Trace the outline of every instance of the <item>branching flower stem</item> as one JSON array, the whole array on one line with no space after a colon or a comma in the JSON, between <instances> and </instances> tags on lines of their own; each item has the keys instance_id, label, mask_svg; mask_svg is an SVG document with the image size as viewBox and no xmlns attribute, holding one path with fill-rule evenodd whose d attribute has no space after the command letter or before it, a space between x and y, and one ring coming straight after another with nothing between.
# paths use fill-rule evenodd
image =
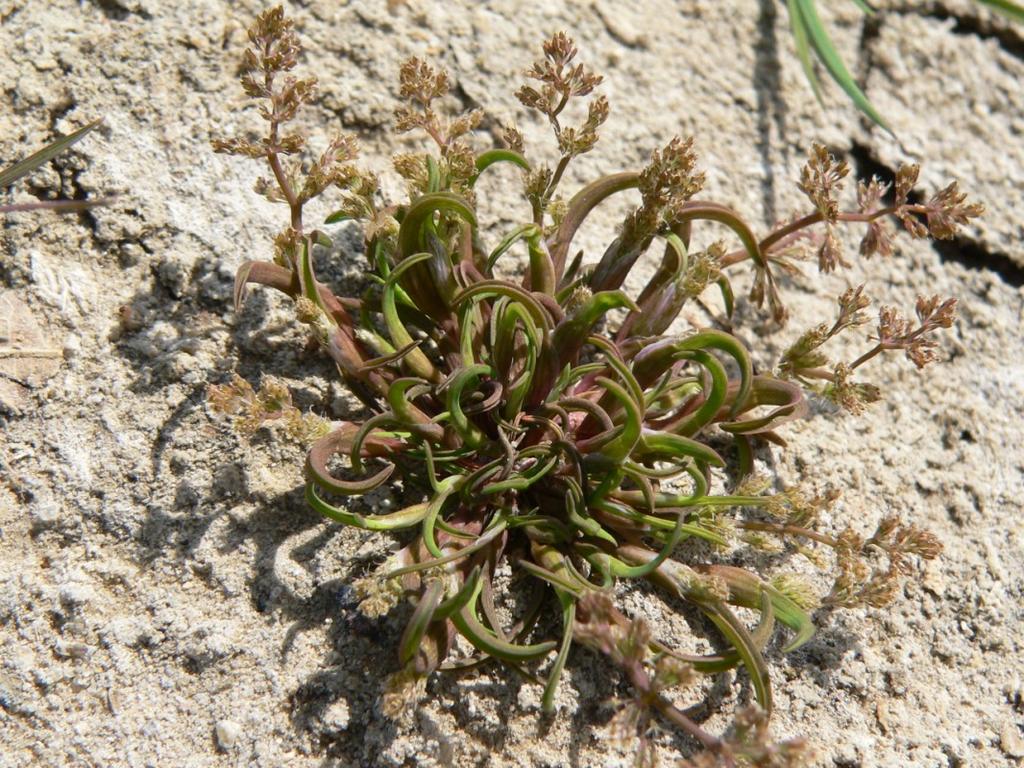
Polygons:
<instances>
[{"instance_id":1,"label":"branching flower stem","mask_svg":"<svg viewBox=\"0 0 1024 768\"><path fill-rule=\"evenodd\" d=\"M741 521L736 524L740 529L784 535L794 535L804 537L833 548L837 546L838 540L834 537L799 526L756 521Z\"/></svg>"},{"instance_id":2,"label":"branching flower stem","mask_svg":"<svg viewBox=\"0 0 1024 768\"><path fill-rule=\"evenodd\" d=\"M652 704L667 719L682 730L695 738L708 750L721 753L726 761L725 765L729 768L735 765L731 757L722 751L723 745L722 741L708 733L662 696L658 694Z\"/></svg>"},{"instance_id":3,"label":"branching flower stem","mask_svg":"<svg viewBox=\"0 0 1024 768\"><path fill-rule=\"evenodd\" d=\"M267 153L268 162L280 189L286 200L290 210L291 227L301 236L302 230L302 204L287 177L280 160L279 134L278 97L272 90L274 73L270 71L265 74L265 85L268 92L272 94L273 109L269 123L269 137ZM265 53L269 53L271 43L267 42L265 46Z\"/></svg>"},{"instance_id":4,"label":"branching flower stem","mask_svg":"<svg viewBox=\"0 0 1024 768\"><path fill-rule=\"evenodd\" d=\"M759 242L759 247L762 253L766 253L772 248L789 237L798 233L802 230L825 221L824 215L817 211L787 224L774 231ZM851 223L869 223L889 215L894 215L900 210L921 214L927 214L927 208L923 205L906 205L902 206L891 206L869 213L863 213L850 211L839 213L836 220ZM738 249L729 253L722 258L721 264L723 268L735 265L744 261L749 257L749 252L744 249Z\"/></svg>"},{"instance_id":5,"label":"branching flower stem","mask_svg":"<svg viewBox=\"0 0 1024 768\"><path fill-rule=\"evenodd\" d=\"M881 341L871 349L866 352L849 365L849 369L853 370L872 359L883 351L903 349L907 343L893 343ZM929 330L926 326L922 326L907 337L906 341L911 341L919 338L925 335Z\"/></svg>"},{"instance_id":6,"label":"branching flower stem","mask_svg":"<svg viewBox=\"0 0 1024 768\"><path fill-rule=\"evenodd\" d=\"M722 740L710 734L689 718L662 695L654 690L650 677L640 663L626 664L624 670L630 683L641 696L646 704L654 708L668 720L699 742L705 749L721 753L724 745ZM724 765L729 766L735 765L731 758L723 754L727 761Z\"/></svg>"}]
</instances>

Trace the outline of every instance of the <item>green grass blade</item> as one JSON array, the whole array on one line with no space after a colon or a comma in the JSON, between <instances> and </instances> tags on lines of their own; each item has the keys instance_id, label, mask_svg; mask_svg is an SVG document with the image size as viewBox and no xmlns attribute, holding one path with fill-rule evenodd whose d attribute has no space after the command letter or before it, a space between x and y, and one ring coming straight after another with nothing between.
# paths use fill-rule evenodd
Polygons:
<instances>
[{"instance_id":1,"label":"green grass blade","mask_svg":"<svg viewBox=\"0 0 1024 768\"><path fill-rule=\"evenodd\" d=\"M982 4L994 10L1003 14L1017 22L1024 23L1024 6L1012 0L977 0Z\"/></svg>"},{"instance_id":2,"label":"green grass blade","mask_svg":"<svg viewBox=\"0 0 1024 768\"><path fill-rule=\"evenodd\" d=\"M791 0L791 6L795 6L798 11L811 46L832 77L843 89L859 109L873 121L892 135L893 132L859 87L834 46L818 15L814 0Z\"/></svg>"},{"instance_id":3,"label":"green grass blade","mask_svg":"<svg viewBox=\"0 0 1024 768\"><path fill-rule=\"evenodd\" d=\"M810 48L806 29L804 25L803 18L797 5L797 0L788 0L788 6L792 30L797 53L806 77L819 104L824 105L819 81L814 69L810 53Z\"/></svg>"},{"instance_id":4,"label":"green grass blade","mask_svg":"<svg viewBox=\"0 0 1024 768\"><path fill-rule=\"evenodd\" d=\"M35 170L68 149L96 127L102 122L102 117L68 135L56 140L44 148L16 163L0 173L0 189L7 188L19 179Z\"/></svg>"}]
</instances>

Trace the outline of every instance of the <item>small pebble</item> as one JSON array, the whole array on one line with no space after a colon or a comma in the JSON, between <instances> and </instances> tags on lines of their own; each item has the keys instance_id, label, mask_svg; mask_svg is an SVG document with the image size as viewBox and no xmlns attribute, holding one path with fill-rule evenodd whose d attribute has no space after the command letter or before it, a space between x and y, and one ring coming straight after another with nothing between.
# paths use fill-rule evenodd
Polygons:
<instances>
[{"instance_id":1,"label":"small pebble","mask_svg":"<svg viewBox=\"0 0 1024 768\"><path fill-rule=\"evenodd\" d=\"M1000 745L1004 753L1008 756L1014 758L1024 758L1024 739L1022 737L1020 728L1014 722L1006 722L1003 727L1000 736Z\"/></svg>"},{"instance_id":2,"label":"small pebble","mask_svg":"<svg viewBox=\"0 0 1024 768\"><path fill-rule=\"evenodd\" d=\"M89 584L75 581L65 583L60 586L59 597L62 604L69 607L76 607L88 604L94 600L96 595L94 590Z\"/></svg>"},{"instance_id":3,"label":"small pebble","mask_svg":"<svg viewBox=\"0 0 1024 768\"><path fill-rule=\"evenodd\" d=\"M70 333L65 339L63 347L63 355L66 360L72 360L80 356L82 347L81 342L78 336Z\"/></svg>"},{"instance_id":4,"label":"small pebble","mask_svg":"<svg viewBox=\"0 0 1024 768\"><path fill-rule=\"evenodd\" d=\"M348 728L350 720L350 712L348 702L344 699L338 699L325 710L323 717L324 725L331 729L340 731Z\"/></svg>"},{"instance_id":5,"label":"small pebble","mask_svg":"<svg viewBox=\"0 0 1024 768\"><path fill-rule=\"evenodd\" d=\"M51 499L42 499L30 504L29 511L33 526L40 529L49 527L55 524L59 521L61 514L61 510L57 502Z\"/></svg>"},{"instance_id":6,"label":"small pebble","mask_svg":"<svg viewBox=\"0 0 1024 768\"><path fill-rule=\"evenodd\" d=\"M241 734L241 726L236 722L229 720L222 720L216 723L215 730L215 734L218 746L223 750L230 750L236 745Z\"/></svg>"},{"instance_id":7,"label":"small pebble","mask_svg":"<svg viewBox=\"0 0 1024 768\"><path fill-rule=\"evenodd\" d=\"M71 642L59 647L64 654L74 659L83 659L88 657L93 653L93 648L86 643L78 642Z\"/></svg>"}]
</instances>

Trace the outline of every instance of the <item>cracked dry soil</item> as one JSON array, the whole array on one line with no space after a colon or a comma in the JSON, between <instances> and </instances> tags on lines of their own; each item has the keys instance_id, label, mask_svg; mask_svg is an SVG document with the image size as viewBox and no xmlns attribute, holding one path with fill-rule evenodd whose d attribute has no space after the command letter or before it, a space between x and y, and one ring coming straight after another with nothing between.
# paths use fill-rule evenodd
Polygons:
<instances>
[{"instance_id":1,"label":"cracked dry soil","mask_svg":"<svg viewBox=\"0 0 1024 768\"><path fill-rule=\"evenodd\" d=\"M402 623L360 619L347 584L385 555L387 540L320 520L302 502L300 452L266 436L244 445L206 412L205 388L235 370L254 381L265 371L287 378L300 405L344 419L355 409L323 360L308 352L285 304L257 290L238 315L230 307L232 272L244 258L265 258L283 215L249 191L259 170L252 163L211 153L209 138L256 126L234 78L246 28L262 4L213 0L0 1L0 165L102 114L105 127L17 188L19 197L120 195L114 204L79 216L9 215L0 234L1 344L28 343L50 352L33 366L0 370L0 766L628 766L630 757L608 742L609 700L628 693L591 655L572 655L554 719L539 717L539 689L498 668L430 681L430 698L410 722L392 724L375 707ZM863 281L876 302L910 307L917 291L961 297L961 320L943 342L948 361L921 374L894 359L871 373L891 394L864 417L840 418L824 409L788 430L789 451L775 453L775 469L786 484L804 479L845 489L838 513L870 530L882 515L896 512L938 534L946 551L911 580L891 608L821 615L818 635L796 654L771 654L778 709L776 735L806 735L817 745L821 766L1013 766L1024 760L1024 564L1022 412L1024 280L1024 65L1022 32L968 2L890 2L869 22L849 3L822 5L838 45L900 141L864 124L831 86L824 110L814 103L794 55L784 5L773 0L610 2L308 2L292 7L306 50L303 67L321 77L322 100L304 119L316 138L340 127L360 135L365 161L382 170L391 151L408 145L389 134L399 63L413 53L441 62L454 76L453 107L486 107L488 132L516 117L537 147L544 132L525 117L511 95L543 37L560 28L574 34L584 59L602 74L613 111L597 149L574 168L568 189L599 174L636 166L674 134L695 135L710 197L739 209L761 230L804 206L794 183L811 141L824 141L862 174L888 174L903 161L922 161L922 191L956 180L989 210L978 225L940 248L903 238L899 255L824 277L810 271L783 286L794 316L789 328L768 339L746 335L763 365L801 330L831 312L830 296ZM322 272L335 285L362 280L355 234L343 231ZM719 727L749 691L742 673L714 684L710 727ZM626 597L629 610L652 619L656 632L675 639L686 626L638 591ZM482 218L504 228L516 220L515 199L498 183ZM610 209L581 243L593 255L621 213ZM666 766L688 753L688 743L664 733L657 744Z\"/></svg>"}]
</instances>

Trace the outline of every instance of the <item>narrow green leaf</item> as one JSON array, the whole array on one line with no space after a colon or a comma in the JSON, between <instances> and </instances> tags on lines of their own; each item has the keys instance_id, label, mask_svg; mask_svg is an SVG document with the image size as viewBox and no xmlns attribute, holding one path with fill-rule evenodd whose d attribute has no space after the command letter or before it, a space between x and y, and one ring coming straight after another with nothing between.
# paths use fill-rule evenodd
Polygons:
<instances>
[{"instance_id":1,"label":"narrow green leaf","mask_svg":"<svg viewBox=\"0 0 1024 768\"><path fill-rule=\"evenodd\" d=\"M524 156L512 150L508 149L497 148L482 152L477 158L475 164L477 172L470 178L469 183L472 188L484 171L491 166L497 163L506 162L513 164L524 170L530 170L530 165Z\"/></svg>"},{"instance_id":2,"label":"narrow green leaf","mask_svg":"<svg viewBox=\"0 0 1024 768\"><path fill-rule=\"evenodd\" d=\"M677 234L669 232L664 238L666 242L665 251L660 265L643 290L637 298L637 304L642 305L646 299L654 294L663 286L680 275L687 267L689 257L686 245Z\"/></svg>"},{"instance_id":3,"label":"narrow green leaf","mask_svg":"<svg viewBox=\"0 0 1024 768\"><path fill-rule=\"evenodd\" d=\"M1017 22L1024 23L1024 6L1011 0L977 0L984 5L1003 14Z\"/></svg>"},{"instance_id":4,"label":"narrow green leaf","mask_svg":"<svg viewBox=\"0 0 1024 768\"><path fill-rule=\"evenodd\" d=\"M436 159L430 155L426 155L427 177L427 194L437 193L440 189L441 183L439 166Z\"/></svg>"},{"instance_id":5,"label":"narrow green leaf","mask_svg":"<svg viewBox=\"0 0 1024 768\"><path fill-rule=\"evenodd\" d=\"M726 206L712 202L691 200L683 204L681 212L678 218L678 222L691 222L695 220L710 220L723 224L733 230L750 257L759 267L767 269L767 264L760 250L759 241L747 223L737 212Z\"/></svg>"},{"instance_id":6,"label":"narrow green leaf","mask_svg":"<svg viewBox=\"0 0 1024 768\"><path fill-rule=\"evenodd\" d=\"M403 259L425 249L424 226L436 212L452 213L476 227L476 219L473 210L464 199L452 193L442 192L421 195L407 209L399 229L399 249Z\"/></svg>"},{"instance_id":7,"label":"narrow green leaf","mask_svg":"<svg viewBox=\"0 0 1024 768\"><path fill-rule=\"evenodd\" d=\"M446 565L464 558L479 551L487 546L508 528L508 519L503 516L497 516L488 529L470 544L440 558L434 558L396 569L387 573L386 578L391 579L411 573L416 573ZM441 520L437 520L437 526L441 527Z\"/></svg>"},{"instance_id":8,"label":"narrow green leaf","mask_svg":"<svg viewBox=\"0 0 1024 768\"><path fill-rule=\"evenodd\" d=\"M506 296L521 304L526 308L535 324L545 332L551 331L552 323L552 318L546 309L527 291L515 285L497 280L486 280L474 284L456 296L454 302L456 306L469 298L481 298L491 296Z\"/></svg>"},{"instance_id":9,"label":"narrow green leaf","mask_svg":"<svg viewBox=\"0 0 1024 768\"><path fill-rule=\"evenodd\" d=\"M758 649L763 651L769 641L775 625L775 613L771 596L768 590L762 589L760 595L760 602L759 609L761 614L761 618L758 625L751 633L751 637L755 645Z\"/></svg>"},{"instance_id":10,"label":"narrow green leaf","mask_svg":"<svg viewBox=\"0 0 1024 768\"><path fill-rule=\"evenodd\" d=\"M554 697L571 647L575 622L575 614L576 602L572 596L556 589L562 608L563 633L560 647L546 683L542 699L542 708L545 713L550 713L554 711Z\"/></svg>"},{"instance_id":11,"label":"narrow green leaf","mask_svg":"<svg viewBox=\"0 0 1024 768\"><path fill-rule=\"evenodd\" d=\"M664 427L665 431L690 437L694 435L712 420L727 397L729 386L727 374L721 363L712 355L702 350L695 350L686 353L686 358L692 359L704 368L710 376L710 389L704 391L704 402L695 412L679 418Z\"/></svg>"},{"instance_id":12,"label":"narrow green leaf","mask_svg":"<svg viewBox=\"0 0 1024 768\"><path fill-rule=\"evenodd\" d=\"M533 291L551 296L555 293L557 278L555 272L554 263L548 250L543 240L539 229L536 228L528 234L527 240L529 257L529 289Z\"/></svg>"},{"instance_id":13,"label":"narrow green leaf","mask_svg":"<svg viewBox=\"0 0 1024 768\"><path fill-rule=\"evenodd\" d=\"M313 267L312 248L311 238L303 238L302 248L300 252L297 272L299 279L300 289L303 295L317 306L332 326L337 326L336 321L321 297Z\"/></svg>"},{"instance_id":14,"label":"narrow green leaf","mask_svg":"<svg viewBox=\"0 0 1024 768\"><path fill-rule=\"evenodd\" d=\"M636 187L639 181L639 172L624 172L603 177L580 190L568 203L566 214L554 236L549 241L549 248L553 261L556 275L560 277L565 265L566 256L576 232L584 220L595 207L606 198L618 192Z\"/></svg>"},{"instance_id":15,"label":"narrow green leaf","mask_svg":"<svg viewBox=\"0 0 1024 768\"><path fill-rule=\"evenodd\" d=\"M446 501L457 489L461 478L454 476L450 476L441 481L438 485L438 492L427 505L427 510L422 520L422 532L421 537L425 546L432 556L441 559L444 555L437 543L435 535L436 522L442 511Z\"/></svg>"},{"instance_id":16,"label":"narrow green leaf","mask_svg":"<svg viewBox=\"0 0 1024 768\"><path fill-rule=\"evenodd\" d=\"M556 467L559 457L555 452L545 462L537 462L533 467L519 475L494 483L484 486L480 491L480 496L493 495L511 490L520 491L526 490Z\"/></svg>"},{"instance_id":17,"label":"narrow green leaf","mask_svg":"<svg viewBox=\"0 0 1024 768\"><path fill-rule=\"evenodd\" d=\"M413 659L441 601L444 593L444 585L442 580L436 578L430 580L417 605L405 629L399 642L399 661L403 666Z\"/></svg>"},{"instance_id":18,"label":"narrow green leaf","mask_svg":"<svg viewBox=\"0 0 1024 768\"><path fill-rule=\"evenodd\" d=\"M566 317L556 328L553 335L551 347L556 358L555 363L560 371L567 365L575 362L577 356L593 326L606 314L613 309L626 307L634 311L639 309L630 297L621 290L599 292L591 295L579 309Z\"/></svg>"},{"instance_id":19,"label":"narrow green leaf","mask_svg":"<svg viewBox=\"0 0 1024 768\"><path fill-rule=\"evenodd\" d=\"M382 292L382 309L387 329L392 341L397 348L405 348L414 341L398 314L395 290L398 280L408 271L431 259L432 255L428 253L419 253L408 257L403 261L387 276ZM413 374L431 381L440 381L440 373L422 350L416 347L402 361Z\"/></svg>"},{"instance_id":20,"label":"narrow green leaf","mask_svg":"<svg viewBox=\"0 0 1024 768\"><path fill-rule=\"evenodd\" d=\"M306 484L306 500L314 510L325 517L347 525L373 531L393 531L412 527L421 522L428 512L428 504L416 504L393 513L367 516L357 514L331 505L321 498L313 481Z\"/></svg>"},{"instance_id":21,"label":"narrow green leaf","mask_svg":"<svg viewBox=\"0 0 1024 768\"><path fill-rule=\"evenodd\" d=\"M516 228L506 235L489 255L486 263L488 272L493 268L499 258L520 240L524 240L540 232L539 228L533 224L526 224Z\"/></svg>"},{"instance_id":22,"label":"narrow green leaf","mask_svg":"<svg viewBox=\"0 0 1024 768\"><path fill-rule=\"evenodd\" d=\"M682 508L660 508L658 513L674 515L676 519L667 519L639 512L631 506L608 500L596 500L593 504L594 508L606 513L646 525L653 529L651 535L660 541L664 541L666 536L671 536L678 525L679 529L685 536L699 538L723 547L728 544L727 540L712 531L699 525L679 522L679 520L687 511Z\"/></svg>"},{"instance_id":23,"label":"narrow green leaf","mask_svg":"<svg viewBox=\"0 0 1024 768\"><path fill-rule=\"evenodd\" d=\"M671 535L667 538L660 552L645 563L634 565L629 565L616 558L611 558L613 575L620 578L639 578L646 577L658 568L672 553L682 537L683 533L685 510L680 509L678 513Z\"/></svg>"},{"instance_id":24,"label":"narrow green leaf","mask_svg":"<svg viewBox=\"0 0 1024 768\"><path fill-rule=\"evenodd\" d=\"M331 224L338 223L354 219L355 217L343 210L339 210L329 215L325 218L325 224Z\"/></svg>"},{"instance_id":25,"label":"narrow green leaf","mask_svg":"<svg viewBox=\"0 0 1024 768\"><path fill-rule=\"evenodd\" d=\"M552 641L529 645L522 645L502 640L480 622L476 615L476 605L481 588L479 584L465 606L450 617L460 633L478 650L492 657L512 662L519 662L537 659L546 655L558 645Z\"/></svg>"},{"instance_id":26,"label":"narrow green leaf","mask_svg":"<svg viewBox=\"0 0 1024 768\"><path fill-rule=\"evenodd\" d=\"M640 407L626 389L613 380L603 377L597 377L596 382L605 388L611 396L624 406L625 421L622 434L605 446L602 452L615 461L620 461L626 458L640 439L642 427L642 415Z\"/></svg>"},{"instance_id":27,"label":"narrow green leaf","mask_svg":"<svg viewBox=\"0 0 1024 768\"><path fill-rule=\"evenodd\" d=\"M767 663L747 629L724 603L716 602L695 601L698 606L711 620L739 655L750 676L758 703L769 715L773 709L773 700Z\"/></svg>"},{"instance_id":28,"label":"narrow green leaf","mask_svg":"<svg viewBox=\"0 0 1024 768\"><path fill-rule=\"evenodd\" d=\"M688 456L700 463L717 467L724 467L725 463L721 456L710 447L701 442L685 436L672 433L644 429L641 438L641 452L644 456L675 458L682 456Z\"/></svg>"},{"instance_id":29,"label":"narrow green leaf","mask_svg":"<svg viewBox=\"0 0 1024 768\"><path fill-rule=\"evenodd\" d=\"M722 578L729 587L729 602L742 607L756 609L763 605L763 595L768 594L775 617L784 625L797 634L783 650L788 653L802 646L813 636L815 629L810 616L791 599L751 572L734 566L709 565L696 567L696 569Z\"/></svg>"},{"instance_id":30,"label":"narrow green leaf","mask_svg":"<svg viewBox=\"0 0 1024 768\"><path fill-rule=\"evenodd\" d=\"M431 421L430 417L410 401L430 389L424 380L414 377L401 377L393 381L389 387L387 394L387 399L394 415L399 422L408 427L410 432L430 441L439 442L443 439L444 431L443 427Z\"/></svg>"},{"instance_id":31,"label":"narrow green leaf","mask_svg":"<svg viewBox=\"0 0 1024 768\"><path fill-rule=\"evenodd\" d=\"M740 341L730 334L714 330L704 330L680 340L668 339L648 345L634 357L632 370L643 389L652 386L664 372L688 351L716 349L732 357L740 371L740 381L734 385L738 388L729 413L736 414L746 403L753 385L752 363L746 349Z\"/></svg>"},{"instance_id":32,"label":"narrow green leaf","mask_svg":"<svg viewBox=\"0 0 1024 768\"><path fill-rule=\"evenodd\" d=\"M566 478L568 489L566 496L566 514L568 522L584 535L602 540L615 547L619 543L613 534L606 530L598 521L591 517L585 503L581 486L572 478Z\"/></svg>"},{"instance_id":33,"label":"narrow green leaf","mask_svg":"<svg viewBox=\"0 0 1024 768\"><path fill-rule=\"evenodd\" d=\"M460 400L462 391L470 381L477 382L483 374L493 378L494 373L490 366L482 364L478 364L460 370L452 379L447 390L447 405L451 418L453 426L467 447L478 448L484 441L485 435L477 426L471 423L462 409Z\"/></svg>"},{"instance_id":34,"label":"narrow green leaf","mask_svg":"<svg viewBox=\"0 0 1024 768\"><path fill-rule=\"evenodd\" d=\"M820 80L815 70L806 26L798 4L798 0L787 0L791 28L798 57L807 80L820 107L825 106Z\"/></svg>"},{"instance_id":35,"label":"narrow green leaf","mask_svg":"<svg viewBox=\"0 0 1024 768\"><path fill-rule=\"evenodd\" d=\"M469 223L473 228L477 225L472 207L462 198L449 192L435 192L420 196L406 209L399 228L398 241L398 258L400 262L418 253L429 252L437 258L448 260L447 265L421 263L403 279L403 287L414 302L417 308L436 320L449 316L449 309L441 293L447 288L447 284L439 284L435 274L439 274L442 266L450 267L450 257L444 250L444 246L437 238L433 217L438 212L451 214Z\"/></svg>"},{"instance_id":36,"label":"narrow green leaf","mask_svg":"<svg viewBox=\"0 0 1024 768\"><path fill-rule=\"evenodd\" d=\"M578 595L582 587L573 584L567 578L554 573L543 567L529 561L523 560L518 560L516 565L522 568L531 575L556 587Z\"/></svg>"},{"instance_id":37,"label":"narrow green leaf","mask_svg":"<svg viewBox=\"0 0 1024 768\"><path fill-rule=\"evenodd\" d=\"M443 601L435 611L435 620L441 620L450 618L452 614L463 608L476 590L481 577L481 566L474 566L457 593Z\"/></svg>"},{"instance_id":38,"label":"narrow green leaf","mask_svg":"<svg viewBox=\"0 0 1024 768\"><path fill-rule=\"evenodd\" d=\"M727 277L723 276L717 281L722 297L726 312L726 317L731 320L734 313L734 295L731 284Z\"/></svg>"},{"instance_id":39,"label":"narrow green leaf","mask_svg":"<svg viewBox=\"0 0 1024 768\"><path fill-rule=\"evenodd\" d=\"M642 409L645 401L643 389L635 377L632 371L623 359L621 353L615 344L603 336L595 334L588 337L587 341L602 351L604 360L618 374L642 414ZM630 302L629 306L636 306Z\"/></svg>"}]
</instances>

